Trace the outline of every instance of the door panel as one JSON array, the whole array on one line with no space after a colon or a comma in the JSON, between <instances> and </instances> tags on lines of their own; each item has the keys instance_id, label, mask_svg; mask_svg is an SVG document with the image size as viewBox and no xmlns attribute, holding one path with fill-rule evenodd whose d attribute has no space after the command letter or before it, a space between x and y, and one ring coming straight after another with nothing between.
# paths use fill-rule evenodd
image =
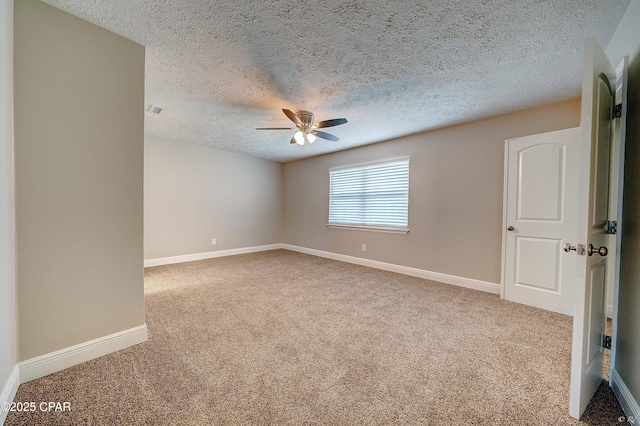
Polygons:
<instances>
[{"instance_id":1,"label":"door panel","mask_svg":"<svg viewBox=\"0 0 640 426\"><path fill-rule=\"evenodd\" d=\"M544 144L535 146L522 150L519 154L519 166L518 211L517 220L562 221L564 161L565 151L565 146Z\"/></svg>"},{"instance_id":2,"label":"door panel","mask_svg":"<svg viewBox=\"0 0 640 426\"><path fill-rule=\"evenodd\" d=\"M609 207L609 190L611 138L611 123L613 95L607 79L606 75L600 75L597 80L598 88L598 114L597 131L599 143L594 151L596 157L595 161L596 165L594 172L594 181L595 181L593 198L594 208L594 212L592 224L594 230L599 231L603 228L608 219Z\"/></svg>"},{"instance_id":3,"label":"door panel","mask_svg":"<svg viewBox=\"0 0 640 426\"><path fill-rule=\"evenodd\" d=\"M505 169L506 190L505 195L505 220L503 266L503 295L505 299L569 315L573 315L573 285L576 279L576 267L566 268L562 247L567 242L575 242L577 227L577 199L579 171L580 128L576 128L513 139L506 142ZM514 227L510 232L506 227Z\"/></svg>"},{"instance_id":4,"label":"door panel","mask_svg":"<svg viewBox=\"0 0 640 426\"><path fill-rule=\"evenodd\" d=\"M591 267L589 282L589 316L590 318L588 334L589 338L588 346L588 350L585 361L586 365L592 364L600 354L602 347L602 339L604 332L604 322L602 319L605 313L603 299L604 299L605 277L605 268L604 263L600 262Z\"/></svg>"},{"instance_id":5,"label":"door panel","mask_svg":"<svg viewBox=\"0 0 640 426\"><path fill-rule=\"evenodd\" d=\"M560 252L561 240L526 237L520 238L516 236L516 268L517 266L515 286L532 287L558 293L560 290L560 263L561 259ZM548 265L543 268L540 265Z\"/></svg>"},{"instance_id":6,"label":"door panel","mask_svg":"<svg viewBox=\"0 0 640 426\"><path fill-rule=\"evenodd\" d=\"M611 78L615 78L615 72L597 41L592 37L585 42L584 70L582 94L581 140L581 171L579 195L578 242L588 247L592 244L596 249L607 244L609 239L604 227L608 218L609 192L609 172L613 93L609 82ZM578 273L572 347L572 363L570 401L570 415L576 418L581 416L602 380L603 360L602 339L606 319L605 296L605 283L607 264L599 254L585 255L580 256L573 252L566 255L575 260Z\"/></svg>"}]
</instances>

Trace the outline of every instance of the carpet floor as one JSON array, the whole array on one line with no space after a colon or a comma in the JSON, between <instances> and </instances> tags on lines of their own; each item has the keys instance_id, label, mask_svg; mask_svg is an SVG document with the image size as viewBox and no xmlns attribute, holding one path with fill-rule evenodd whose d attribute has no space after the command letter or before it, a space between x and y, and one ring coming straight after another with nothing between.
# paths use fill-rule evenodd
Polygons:
<instances>
[{"instance_id":1,"label":"carpet floor","mask_svg":"<svg viewBox=\"0 0 640 426\"><path fill-rule=\"evenodd\" d=\"M580 423L568 416L572 318L506 301L491 294L283 250L272 251L149 268L145 272L146 319L149 341L21 385L14 401L47 401L70 402L71 412L10 412L5 425L57 425L102 424L106 425L315 424L329 425L378 424L458 424L615 425L623 414L609 387L603 383Z\"/></svg>"}]
</instances>

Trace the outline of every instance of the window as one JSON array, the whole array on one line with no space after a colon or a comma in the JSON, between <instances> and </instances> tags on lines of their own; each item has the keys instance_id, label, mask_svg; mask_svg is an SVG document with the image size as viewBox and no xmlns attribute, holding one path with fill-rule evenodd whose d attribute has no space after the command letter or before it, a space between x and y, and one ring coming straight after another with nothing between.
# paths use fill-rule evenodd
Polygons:
<instances>
[{"instance_id":1,"label":"window","mask_svg":"<svg viewBox=\"0 0 640 426\"><path fill-rule=\"evenodd\" d=\"M405 157L386 161L354 166L336 168L330 169L329 227L338 227L361 228L403 233L408 232L409 159Z\"/></svg>"}]
</instances>

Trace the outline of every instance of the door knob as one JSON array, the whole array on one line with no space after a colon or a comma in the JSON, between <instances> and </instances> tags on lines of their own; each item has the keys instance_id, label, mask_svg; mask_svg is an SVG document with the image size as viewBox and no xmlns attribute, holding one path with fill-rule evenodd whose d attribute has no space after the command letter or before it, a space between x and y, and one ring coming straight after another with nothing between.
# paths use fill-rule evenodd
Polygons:
<instances>
[{"instance_id":1,"label":"door knob","mask_svg":"<svg viewBox=\"0 0 640 426\"><path fill-rule=\"evenodd\" d=\"M576 246L573 246L569 243L567 243L563 245L563 250L568 253L569 252L573 250L574 251L578 250Z\"/></svg>"},{"instance_id":2,"label":"door knob","mask_svg":"<svg viewBox=\"0 0 640 426\"><path fill-rule=\"evenodd\" d=\"M590 256L594 254L598 254L601 256L606 256L608 253L608 249L604 246L599 247L601 248L596 248L591 244L589 244L588 251L588 255Z\"/></svg>"},{"instance_id":3,"label":"door knob","mask_svg":"<svg viewBox=\"0 0 640 426\"><path fill-rule=\"evenodd\" d=\"M515 230L514 226L508 226L507 229L509 231L513 231Z\"/></svg>"}]
</instances>

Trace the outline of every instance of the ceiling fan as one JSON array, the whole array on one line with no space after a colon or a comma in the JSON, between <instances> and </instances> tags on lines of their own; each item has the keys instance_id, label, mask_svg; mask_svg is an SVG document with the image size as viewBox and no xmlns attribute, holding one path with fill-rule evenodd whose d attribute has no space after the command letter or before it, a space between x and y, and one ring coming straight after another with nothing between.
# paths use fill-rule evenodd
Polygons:
<instances>
[{"instance_id":1,"label":"ceiling fan","mask_svg":"<svg viewBox=\"0 0 640 426\"><path fill-rule=\"evenodd\" d=\"M311 112L305 111L299 111L295 113L287 109L283 109L284 114L295 123L296 128L283 127L271 128L256 128L256 130L298 130L291 139L290 144L304 145L306 143L312 144L318 137L332 141L338 141L339 138L331 134L316 129L335 126L347 123L346 118L340 118L322 121L315 123L313 122L314 116Z\"/></svg>"}]
</instances>

